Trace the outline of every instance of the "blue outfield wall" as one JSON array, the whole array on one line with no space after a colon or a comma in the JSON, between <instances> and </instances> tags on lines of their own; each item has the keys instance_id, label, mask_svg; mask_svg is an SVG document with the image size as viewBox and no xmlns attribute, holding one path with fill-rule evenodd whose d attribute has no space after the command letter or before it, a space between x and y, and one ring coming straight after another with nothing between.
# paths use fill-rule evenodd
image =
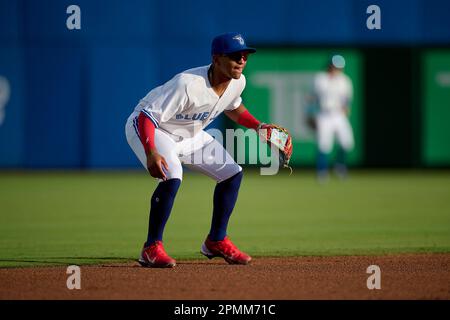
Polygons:
<instances>
[{"instance_id":1,"label":"blue outfield wall","mask_svg":"<svg viewBox=\"0 0 450 320\"><path fill-rule=\"evenodd\" d=\"M10 87L9 98L4 107L0 105L5 117L0 126L0 167L9 168L89 168L134 167L139 165L127 144L124 134L124 124L135 105L149 90L171 78L174 74L191 67L208 64L210 60L210 41L216 34L229 31L239 31L246 35L249 43L258 46L306 46L417 45L448 45L450 41L450 24L446 16L450 10L450 1L438 0L383 0L375 1L381 10L382 30L371 31L366 28L366 8L375 2L364 0L282 0L228 1L214 2L203 0L127 0L0 0L0 79L6 79ZM66 8L74 3L81 8L81 30L67 30L66 25ZM220 120L213 125L220 127Z\"/></svg>"},{"instance_id":2,"label":"blue outfield wall","mask_svg":"<svg viewBox=\"0 0 450 320\"><path fill-rule=\"evenodd\" d=\"M125 124L128 117L136 105L138 101L156 82L155 76L158 72L158 67L155 61L159 61L150 48L113 48L103 47L93 49L90 54L89 60L91 64L86 86L89 95L86 102L87 121L86 126L83 130L87 130L86 143L87 147L86 166L91 167L126 166L132 164L138 164L138 160L132 157L131 150L128 146L125 136Z\"/></svg>"}]
</instances>

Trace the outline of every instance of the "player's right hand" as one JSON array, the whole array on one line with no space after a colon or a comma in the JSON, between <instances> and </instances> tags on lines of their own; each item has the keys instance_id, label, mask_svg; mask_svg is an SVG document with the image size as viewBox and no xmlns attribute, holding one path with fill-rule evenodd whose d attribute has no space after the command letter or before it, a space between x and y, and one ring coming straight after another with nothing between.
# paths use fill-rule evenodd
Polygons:
<instances>
[{"instance_id":1,"label":"player's right hand","mask_svg":"<svg viewBox=\"0 0 450 320\"><path fill-rule=\"evenodd\" d=\"M168 171L168 165L164 157L157 152L155 151L150 151L148 155L147 156L147 167L149 172L152 177L158 178L163 180L163 181L167 180L166 172Z\"/></svg>"}]
</instances>

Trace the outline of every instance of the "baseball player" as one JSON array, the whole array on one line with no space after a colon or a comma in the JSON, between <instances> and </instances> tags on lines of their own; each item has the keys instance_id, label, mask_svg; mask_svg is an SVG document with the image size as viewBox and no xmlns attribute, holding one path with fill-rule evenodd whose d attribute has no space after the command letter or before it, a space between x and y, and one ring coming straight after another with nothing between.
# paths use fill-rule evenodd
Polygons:
<instances>
[{"instance_id":1,"label":"baseball player","mask_svg":"<svg viewBox=\"0 0 450 320\"><path fill-rule=\"evenodd\" d=\"M227 225L237 199L243 173L242 169L216 140L203 129L223 112L234 121L248 128L258 130L265 125L253 117L242 103L241 95L245 87L246 81L242 73L246 65L249 54L257 51L247 46L243 37L238 33L225 33L214 38L211 46L212 64L187 70L174 76L171 80L149 92L139 103L128 119L126 126L126 135L129 145L151 176L158 179L159 183L152 196L147 239L141 252L139 263L145 267L174 267L176 262L165 252L162 241L164 228L169 217L183 174L182 165L211 177L217 182L213 198L213 209L211 227L205 241L201 247L201 253L209 258L222 257L230 264L248 264L252 258L237 248L227 235ZM205 149L216 151L214 155L209 155L202 161L193 161L205 155Z\"/></svg>"},{"instance_id":2,"label":"baseball player","mask_svg":"<svg viewBox=\"0 0 450 320\"><path fill-rule=\"evenodd\" d=\"M346 153L352 149L354 145L354 141L352 129L348 118L350 111L350 104L352 99L353 93L352 83L349 77L343 73L345 65L345 59L340 55L333 55L329 61L326 72L322 72L317 74L314 80L314 92L318 102L318 112L316 116L316 124L318 144L318 155L317 164L318 178L321 183L328 179L328 156L332 150L335 136L338 143L337 155L335 168L338 176L345 177L347 173L346 161Z\"/></svg>"}]
</instances>

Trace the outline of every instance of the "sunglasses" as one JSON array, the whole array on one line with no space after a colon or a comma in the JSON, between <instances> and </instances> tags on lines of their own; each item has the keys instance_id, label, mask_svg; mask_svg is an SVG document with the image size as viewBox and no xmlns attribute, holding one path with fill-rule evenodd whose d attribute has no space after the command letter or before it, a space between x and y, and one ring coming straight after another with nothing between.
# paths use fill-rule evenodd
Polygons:
<instances>
[{"instance_id":1,"label":"sunglasses","mask_svg":"<svg viewBox=\"0 0 450 320\"><path fill-rule=\"evenodd\" d=\"M240 62L241 58L242 59L247 62L249 53L247 52L233 52L235 53L226 54L225 56L229 58L231 60L236 62Z\"/></svg>"}]
</instances>

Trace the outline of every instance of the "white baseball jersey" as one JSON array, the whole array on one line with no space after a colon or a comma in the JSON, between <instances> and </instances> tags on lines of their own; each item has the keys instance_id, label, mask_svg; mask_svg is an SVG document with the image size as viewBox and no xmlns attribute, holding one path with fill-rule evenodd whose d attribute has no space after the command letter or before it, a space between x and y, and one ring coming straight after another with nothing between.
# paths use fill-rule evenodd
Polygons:
<instances>
[{"instance_id":1,"label":"white baseball jersey","mask_svg":"<svg viewBox=\"0 0 450 320\"><path fill-rule=\"evenodd\" d=\"M342 112L344 107L348 106L353 96L353 90L351 81L348 76L342 73L336 74L332 76L325 72L321 72L316 77L314 83L314 88L320 107L320 111L327 112Z\"/></svg>"},{"instance_id":2,"label":"white baseball jersey","mask_svg":"<svg viewBox=\"0 0 450 320\"><path fill-rule=\"evenodd\" d=\"M317 97L320 109L317 118L317 133L318 145L321 152L328 153L332 151L335 136L337 138L337 142L342 146L344 150L348 151L352 149L354 145L354 141L352 129L344 108L349 106L353 93L352 83L349 77L342 73L336 74L332 76L325 72L321 72L315 77L314 84L314 90Z\"/></svg>"},{"instance_id":3,"label":"white baseball jersey","mask_svg":"<svg viewBox=\"0 0 450 320\"><path fill-rule=\"evenodd\" d=\"M178 74L163 85L151 90L140 102L134 110L135 113L143 112L154 124L158 128L168 133L177 141L187 138L191 138L201 131L225 110L234 110L242 103L241 94L245 87L246 82L243 74L239 79L232 79L222 96L220 98L212 88L208 78L208 70L210 65L190 69Z\"/></svg>"}]
</instances>

